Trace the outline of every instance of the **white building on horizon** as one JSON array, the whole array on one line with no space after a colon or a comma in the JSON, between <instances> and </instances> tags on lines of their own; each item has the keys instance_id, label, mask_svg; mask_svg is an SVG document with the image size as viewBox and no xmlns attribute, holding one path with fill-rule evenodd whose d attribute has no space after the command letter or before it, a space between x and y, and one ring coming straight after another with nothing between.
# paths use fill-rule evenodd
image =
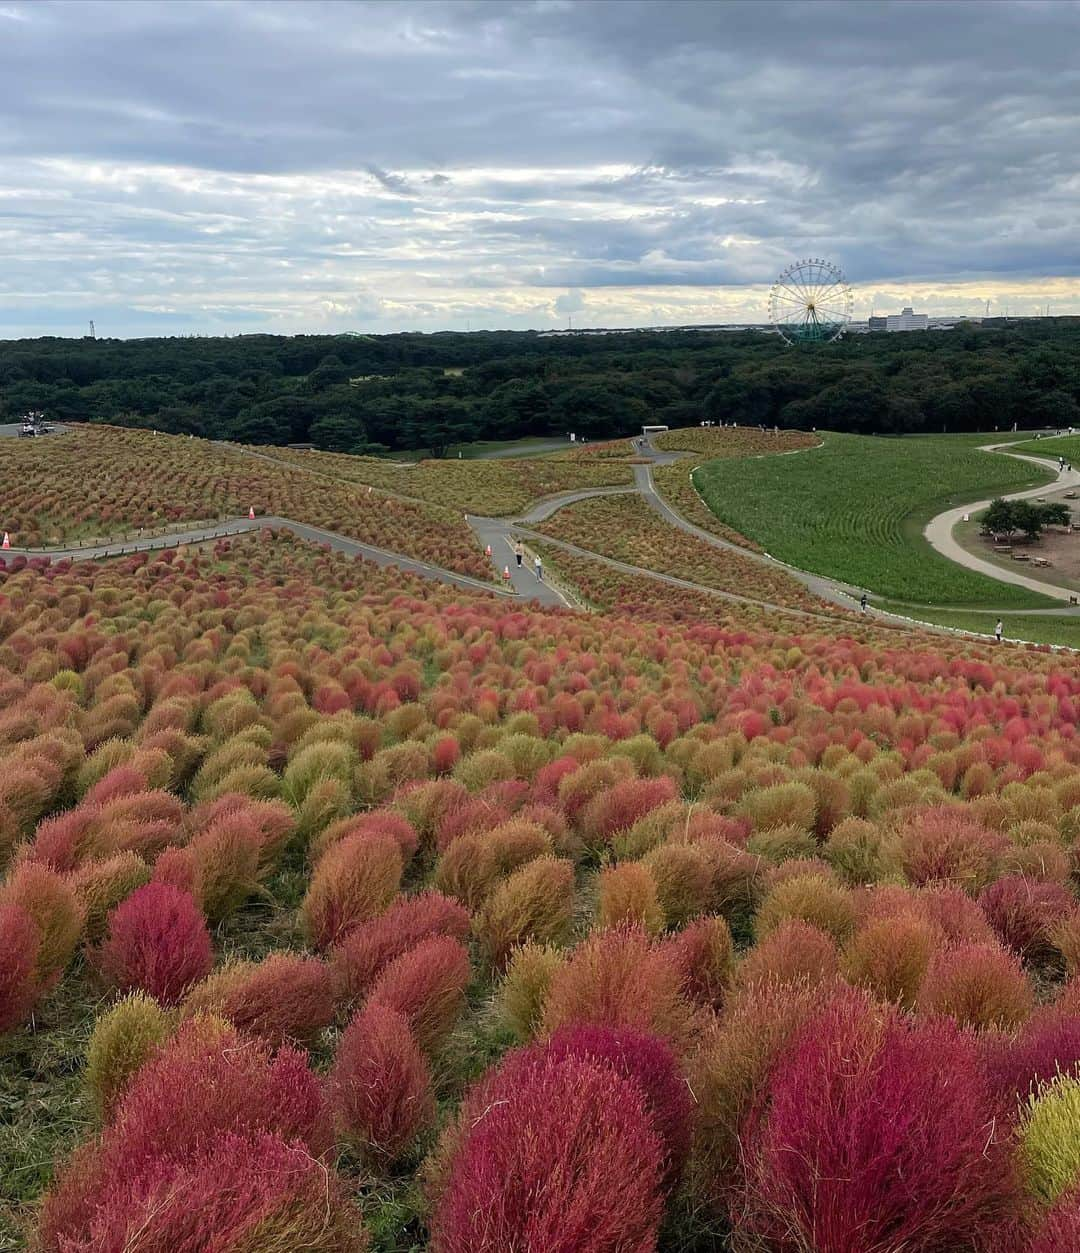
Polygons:
<instances>
[{"instance_id":1,"label":"white building on horizon","mask_svg":"<svg viewBox=\"0 0 1080 1253\"><path fill-rule=\"evenodd\" d=\"M898 332L924 330L928 329L929 319L927 314L916 314L911 307L906 307L900 314L888 315L885 328L887 332Z\"/></svg>"}]
</instances>

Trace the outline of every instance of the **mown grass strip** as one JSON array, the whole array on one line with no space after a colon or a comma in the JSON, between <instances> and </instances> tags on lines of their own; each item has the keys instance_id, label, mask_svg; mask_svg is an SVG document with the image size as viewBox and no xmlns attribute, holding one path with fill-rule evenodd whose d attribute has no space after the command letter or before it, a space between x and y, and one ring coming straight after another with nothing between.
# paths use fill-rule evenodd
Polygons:
<instances>
[{"instance_id":1,"label":"mown grass strip","mask_svg":"<svg viewBox=\"0 0 1080 1253\"><path fill-rule=\"evenodd\" d=\"M967 570L938 555L923 538L922 529L936 513L972 500L1015 491L1047 481L1048 476L1029 463L979 450L975 438L946 436L894 439L828 434L821 447L794 456L708 462L695 471L694 484L720 521L761 544L768 553L796 567L837 578L887 596L924 605L940 604L1024 608L1053 607L1053 600Z\"/></svg>"}]
</instances>

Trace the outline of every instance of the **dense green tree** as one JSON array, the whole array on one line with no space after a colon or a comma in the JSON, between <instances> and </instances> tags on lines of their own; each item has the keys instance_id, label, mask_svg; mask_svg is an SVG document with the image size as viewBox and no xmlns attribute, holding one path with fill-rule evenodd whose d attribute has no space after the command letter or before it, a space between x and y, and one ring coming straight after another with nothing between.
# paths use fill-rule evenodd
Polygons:
<instances>
[{"instance_id":1,"label":"dense green tree","mask_svg":"<svg viewBox=\"0 0 1080 1253\"><path fill-rule=\"evenodd\" d=\"M49 338L0 342L0 416L8 420L37 407L56 420L117 422L221 438L355 448L376 444L446 448L458 438L508 439L573 431L583 436L610 437L630 433L646 421L692 425L703 420L886 434L1080 426L1080 321L1039 319L987 327L900 335L853 335L833 344L790 349L772 334L680 331L547 336L517 332L312 336L189 337L130 341Z\"/></svg>"},{"instance_id":2,"label":"dense green tree","mask_svg":"<svg viewBox=\"0 0 1080 1253\"><path fill-rule=\"evenodd\" d=\"M1010 536L1016 531L1016 523L1012 503L1001 498L997 498L991 502L990 506L984 511L980 518L982 529L988 533Z\"/></svg>"}]
</instances>

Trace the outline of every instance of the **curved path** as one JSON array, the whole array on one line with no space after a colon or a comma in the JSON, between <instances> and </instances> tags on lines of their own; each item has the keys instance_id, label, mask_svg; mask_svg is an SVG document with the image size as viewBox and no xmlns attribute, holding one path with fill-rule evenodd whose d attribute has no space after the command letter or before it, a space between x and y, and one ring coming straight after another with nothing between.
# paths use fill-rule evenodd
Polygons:
<instances>
[{"instance_id":1,"label":"curved path","mask_svg":"<svg viewBox=\"0 0 1080 1253\"><path fill-rule=\"evenodd\" d=\"M635 481L633 486L587 489L560 493L541 500L520 516L503 522L514 533L532 535L531 526L546 520L563 507L592 497L638 493L669 525L718 549L729 550L748 560L783 571L799 582L818 598L849 610L861 595L860 591L840 581L797 569L764 554L735 544L694 524L684 517L657 491L652 475L652 465L664 465L693 458L695 454L688 452L664 452L656 449L649 437L636 441L636 453L649 461L633 466ZM624 572L646 573L677 585L714 593L736 601L760 604L773 609L780 608L769 603L733 593L722 593L669 576L658 576L657 572L626 565L583 549L560 543L566 550L600 559ZM545 543L557 543L543 534L534 536Z\"/></svg>"},{"instance_id":2,"label":"curved path","mask_svg":"<svg viewBox=\"0 0 1080 1253\"><path fill-rule=\"evenodd\" d=\"M924 537L938 553L964 567L1002 582L1021 587L1061 601L1067 601L1070 594L1067 588L1001 567L971 553L954 538L953 529L966 516L986 509L992 502L986 499L947 510L933 518L924 529ZM1045 458L1005 451L1004 454L1030 463L1057 476L1049 483L1004 496L1007 501L1025 500L1068 488L1080 488L1080 470L1059 471L1056 464ZM981 446L980 451L1001 452L1020 440ZM1013 609L1012 613L1042 612ZM1049 610L1055 614L1063 611Z\"/></svg>"},{"instance_id":3,"label":"curved path","mask_svg":"<svg viewBox=\"0 0 1080 1253\"><path fill-rule=\"evenodd\" d=\"M528 558L519 568L514 555L515 541L525 537L599 562L624 573L636 575L726 601L753 605L780 614L836 622L834 617L709 587L657 571L625 563L533 531L529 525L546 520L564 506L593 497L638 493L668 524L716 548L734 551L742 558L785 571L819 599L852 610L861 591L840 581L797 569L766 555L734 544L688 521L656 490L651 467L691 459L694 452L661 452L648 437L635 440L635 453L643 460L633 465L635 484L562 492L540 500L519 517L499 518L465 515L481 546L491 548L491 562L498 577L508 569L509 583L492 584L298 521L278 516L234 519L170 534L117 541L95 546L31 550L11 548L4 556L45 557L55 560L92 560L201 542L260 529L283 530L343 553L465 589L533 601L545 607L576 607L571 596L545 580L537 580ZM953 560L1003 581L1026 586L1057 598L1067 596L1065 590L983 562L952 540L952 529L964 514L987 506L988 501L964 506L933 519L926 529L927 538L938 551ZM871 608L870 613L880 624L943 634L978 635ZM294 464L240 445L228 444L229 451L281 464ZM1080 485L1080 471L1059 473L1055 488ZM1046 493L1047 484L1005 498L1020 499ZM1069 614L1069 608L1023 611L1027 614ZM1052 471L1054 465L1041 458L1023 456L1032 463ZM307 472L339 482L338 476L302 467ZM0 437L17 434L19 427L0 428ZM1009 447L1009 443L985 446L989 452Z\"/></svg>"}]
</instances>

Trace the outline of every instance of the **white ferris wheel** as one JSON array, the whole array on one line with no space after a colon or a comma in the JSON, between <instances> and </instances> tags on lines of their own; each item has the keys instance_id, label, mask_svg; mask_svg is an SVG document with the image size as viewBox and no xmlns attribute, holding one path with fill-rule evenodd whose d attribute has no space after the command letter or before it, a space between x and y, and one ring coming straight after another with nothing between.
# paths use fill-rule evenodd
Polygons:
<instances>
[{"instance_id":1,"label":"white ferris wheel","mask_svg":"<svg viewBox=\"0 0 1080 1253\"><path fill-rule=\"evenodd\" d=\"M829 342L838 338L851 320L853 304L851 288L839 267L823 259L805 259L789 265L778 277L771 290L769 305L771 322L778 333L788 344Z\"/></svg>"}]
</instances>

